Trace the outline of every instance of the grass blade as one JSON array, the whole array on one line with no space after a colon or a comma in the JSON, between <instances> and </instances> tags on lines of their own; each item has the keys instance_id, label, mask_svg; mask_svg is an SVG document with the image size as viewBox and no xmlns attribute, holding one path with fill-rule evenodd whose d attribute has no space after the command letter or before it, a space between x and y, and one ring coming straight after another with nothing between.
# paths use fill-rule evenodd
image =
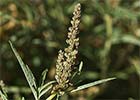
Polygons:
<instances>
[{"instance_id":1,"label":"grass blade","mask_svg":"<svg viewBox=\"0 0 140 100\"><path fill-rule=\"evenodd\" d=\"M36 100L38 100L37 93L37 88L34 76L31 71L27 65L25 65L17 51L13 46L11 42L9 41L11 47L20 65L23 71L27 81L31 89Z\"/></svg>"},{"instance_id":2,"label":"grass blade","mask_svg":"<svg viewBox=\"0 0 140 100\"><path fill-rule=\"evenodd\" d=\"M71 91L71 92L75 92L80 90L88 88L99 84L109 81L116 79L117 78L106 78L108 79L104 79L97 81L93 82L83 85L82 85Z\"/></svg>"}]
</instances>

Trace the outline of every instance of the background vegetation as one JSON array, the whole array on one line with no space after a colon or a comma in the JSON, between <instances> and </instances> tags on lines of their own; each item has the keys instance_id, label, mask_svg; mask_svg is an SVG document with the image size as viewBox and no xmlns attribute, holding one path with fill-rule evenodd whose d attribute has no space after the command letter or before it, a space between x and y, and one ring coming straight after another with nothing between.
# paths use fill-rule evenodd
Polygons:
<instances>
[{"instance_id":1,"label":"background vegetation","mask_svg":"<svg viewBox=\"0 0 140 100\"><path fill-rule=\"evenodd\" d=\"M16 100L20 100L21 95L27 98L33 98L30 90L29 89L23 73L8 43L9 40L11 40L24 60L25 63L29 65L37 80L39 80L42 71L47 68L49 69L48 80L53 80L54 78L55 65L59 49L64 48L65 46L65 41L67 34L69 23L71 19L73 10L75 5L80 2L82 6L82 14L79 38L80 36L80 47L77 62L77 66L81 60L84 62L84 66L83 71L81 78L83 79L82 84L100 79L111 77L117 77L117 80L111 81L106 84L100 85L69 95L69 98L76 100L101 100L105 99L130 100L136 100L140 99L140 84L140 54L139 50L140 46L140 0L76 0L0 0L0 80L3 80L6 85L7 91L10 98ZM67 100L68 96L66 94L61 100Z\"/></svg>"}]
</instances>

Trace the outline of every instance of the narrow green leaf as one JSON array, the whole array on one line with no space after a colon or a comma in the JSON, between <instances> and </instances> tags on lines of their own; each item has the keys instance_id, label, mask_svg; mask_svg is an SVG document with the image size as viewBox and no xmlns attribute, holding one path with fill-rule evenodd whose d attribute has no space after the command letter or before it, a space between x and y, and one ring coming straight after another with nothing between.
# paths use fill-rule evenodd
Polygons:
<instances>
[{"instance_id":1,"label":"narrow green leaf","mask_svg":"<svg viewBox=\"0 0 140 100\"><path fill-rule=\"evenodd\" d=\"M43 86L47 75L48 69L45 69L42 73L41 77L42 75L41 82L41 86Z\"/></svg>"},{"instance_id":2,"label":"narrow green leaf","mask_svg":"<svg viewBox=\"0 0 140 100\"><path fill-rule=\"evenodd\" d=\"M128 35L124 34L126 35L117 34L119 35L117 36L112 37L112 40L113 44L126 43L130 43L135 45L140 46L140 39L134 36L130 35L126 34Z\"/></svg>"},{"instance_id":3,"label":"narrow green leaf","mask_svg":"<svg viewBox=\"0 0 140 100\"><path fill-rule=\"evenodd\" d=\"M31 85L35 87L37 90L37 88L34 75L33 74L29 68L27 64L26 66L28 73L29 74L27 74Z\"/></svg>"},{"instance_id":4,"label":"narrow green leaf","mask_svg":"<svg viewBox=\"0 0 140 100\"><path fill-rule=\"evenodd\" d=\"M61 95L57 94L56 100L59 100L60 96Z\"/></svg>"},{"instance_id":5,"label":"narrow green leaf","mask_svg":"<svg viewBox=\"0 0 140 100\"><path fill-rule=\"evenodd\" d=\"M140 66L139 68L140 63L139 58L132 58L134 59L131 58L130 60L132 64L135 68L136 71L139 76L140 76Z\"/></svg>"},{"instance_id":6,"label":"narrow green leaf","mask_svg":"<svg viewBox=\"0 0 140 100\"><path fill-rule=\"evenodd\" d=\"M80 74L83 66L83 61L81 61L79 67L78 72L79 70L79 74Z\"/></svg>"},{"instance_id":7,"label":"narrow green leaf","mask_svg":"<svg viewBox=\"0 0 140 100\"><path fill-rule=\"evenodd\" d=\"M58 94L55 93L53 94L52 94L45 100L51 100Z\"/></svg>"},{"instance_id":8,"label":"narrow green leaf","mask_svg":"<svg viewBox=\"0 0 140 100\"><path fill-rule=\"evenodd\" d=\"M117 18L118 19L122 19L123 18L132 20L136 20L136 19L139 15L139 13L133 11L129 9L129 10L125 8L121 7L116 7L118 8L114 10L112 14L115 16L115 20Z\"/></svg>"},{"instance_id":9,"label":"narrow green leaf","mask_svg":"<svg viewBox=\"0 0 140 100\"><path fill-rule=\"evenodd\" d=\"M54 85L51 85L39 93L39 98L49 91L53 86Z\"/></svg>"},{"instance_id":10,"label":"narrow green leaf","mask_svg":"<svg viewBox=\"0 0 140 100\"><path fill-rule=\"evenodd\" d=\"M22 96L22 100L25 100L24 96L23 98Z\"/></svg>"},{"instance_id":11,"label":"narrow green leaf","mask_svg":"<svg viewBox=\"0 0 140 100\"><path fill-rule=\"evenodd\" d=\"M81 73L81 72L83 65L83 61L81 61L79 65L79 67L73 74L71 78L71 80L75 81L74 80L74 79L78 74L78 77Z\"/></svg>"},{"instance_id":12,"label":"narrow green leaf","mask_svg":"<svg viewBox=\"0 0 140 100\"><path fill-rule=\"evenodd\" d=\"M39 98L49 91L53 86L52 84L56 82L57 81L51 81L42 86L38 88L39 96Z\"/></svg>"},{"instance_id":13,"label":"narrow green leaf","mask_svg":"<svg viewBox=\"0 0 140 100\"><path fill-rule=\"evenodd\" d=\"M17 51L13 46L10 40L9 42L11 47L20 65L23 71L27 81L31 89L36 100L38 100L37 93L37 88L34 76L31 71L27 65L25 65Z\"/></svg>"},{"instance_id":14,"label":"narrow green leaf","mask_svg":"<svg viewBox=\"0 0 140 100\"><path fill-rule=\"evenodd\" d=\"M79 86L75 89L70 92L75 92L80 90L88 88L99 84L109 81L116 79L117 78L106 78L108 79L104 79L97 81L93 82L83 85Z\"/></svg>"},{"instance_id":15,"label":"narrow green leaf","mask_svg":"<svg viewBox=\"0 0 140 100\"><path fill-rule=\"evenodd\" d=\"M38 88L39 93L46 88L56 82L57 81L51 81L42 86Z\"/></svg>"},{"instance_id":16,"label":"narrow green leaf","mask_svg":"<svg viewBox=\"0 0 140 100\"><path fill-rule=\"evenodd\" d=\"M0 96L2 99L3 100L8 100L6 95L3 94L1 90L0 91Z\"/></svg>"},{"instance_id":17,"label":"narrow green leaf","mask_svg":"<svg viewBox=\"0 0 140 100\"><path fill-rule=\"evenodd\" d=\"M0 80L0 100L2 99L3 100L8 100L8 98L5 87L4 88L4 84L2 80Z\"/></svg>"},{"instance_id":18,"label":"narrow green leaf","mask_svg":"<svg viewBox=\"0 0 140 100\"><path fill-rule=\"evenodd\" d=\"M134 37L136 36L128 35L124 35L123 37L122 35L121 41L125 43L129 43L134 44L140 46L140 38Z\"/></svg>"}]
</instances>

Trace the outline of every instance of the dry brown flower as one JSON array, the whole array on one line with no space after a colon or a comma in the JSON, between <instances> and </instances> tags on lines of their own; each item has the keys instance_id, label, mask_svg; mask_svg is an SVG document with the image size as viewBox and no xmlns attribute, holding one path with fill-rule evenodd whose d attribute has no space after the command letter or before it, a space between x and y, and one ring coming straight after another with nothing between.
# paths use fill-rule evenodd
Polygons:
<instances>
[{"instance_id":1,"label":"dry brown flower","mask_svg":"<svg viewBox=\"0 0 140 100\"><path fill-rule=\"evenodd\" d=\"M62 95L64 93L64 89L65 90L71 85L70 80L70 79L72 75L72 67L75 63L76 56L78 52L79 38L77 38L77 34L79 34L79 30L78 28L80 23L81 9L81 5L79 4L78 3L75 7L73 14L73 15L72 19L71 24L73 26L69 27L68 38L66 41L66 42L68 45L68 47L63 50L65 51L60 50L59 52L57 61L56 66L56 71L55 78L57 82L58 83L54 86L53 90L54 91L52 92L57 91Z\"/></svg>"}]
</instances>

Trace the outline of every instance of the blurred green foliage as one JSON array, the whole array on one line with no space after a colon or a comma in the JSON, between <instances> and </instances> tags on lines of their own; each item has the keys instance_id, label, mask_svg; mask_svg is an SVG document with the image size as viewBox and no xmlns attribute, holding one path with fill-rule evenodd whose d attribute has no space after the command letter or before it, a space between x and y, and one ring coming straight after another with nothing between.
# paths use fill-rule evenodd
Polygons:
<instances>
[{"instance_id":1,"label":"blurred green foliage","mask_svg":"<svg viewBox=\"0 0 140 100\"><path fill-rule=\"evenodd\" d=\"M39 80L42 71L47 68L50 69L48 80L52 80L54 76L55 61L57 57L58 50L65 47L65 40L68 29L67 28L70 24L71 14L76 3L80 2L82 6L82 16L79 35L80 39L80 48L78 57L77 62L77 66L81 60L84 62L84 70L82 74L83 83L88 83L85 81L93 81L99 79L110 77L117 77L117 80L109 83L111 84L106 84L88 89L85 90L76 94L71 94L70 97L77 100L81 98L85 100L102 99L115 99L122 100L120 99L137 100L140 98L139 94L140 92L139 87L140 89L139 81L140 83L140 54L139 50L140 46L140 0L76 0L0 0L0 80L3 80L8 87L9 93L14 100L19 100L20 95L30 98L29 94L23 93L13 92L15 91L10 92L10 86L27 86L27 83L21 70L16 59L13 54L8 43L9 40L14 41L13 42L24 61L33 70L35 77ZM64 96L63 100L67 100L68 96Z\"/></svg>"}]
</instances>

